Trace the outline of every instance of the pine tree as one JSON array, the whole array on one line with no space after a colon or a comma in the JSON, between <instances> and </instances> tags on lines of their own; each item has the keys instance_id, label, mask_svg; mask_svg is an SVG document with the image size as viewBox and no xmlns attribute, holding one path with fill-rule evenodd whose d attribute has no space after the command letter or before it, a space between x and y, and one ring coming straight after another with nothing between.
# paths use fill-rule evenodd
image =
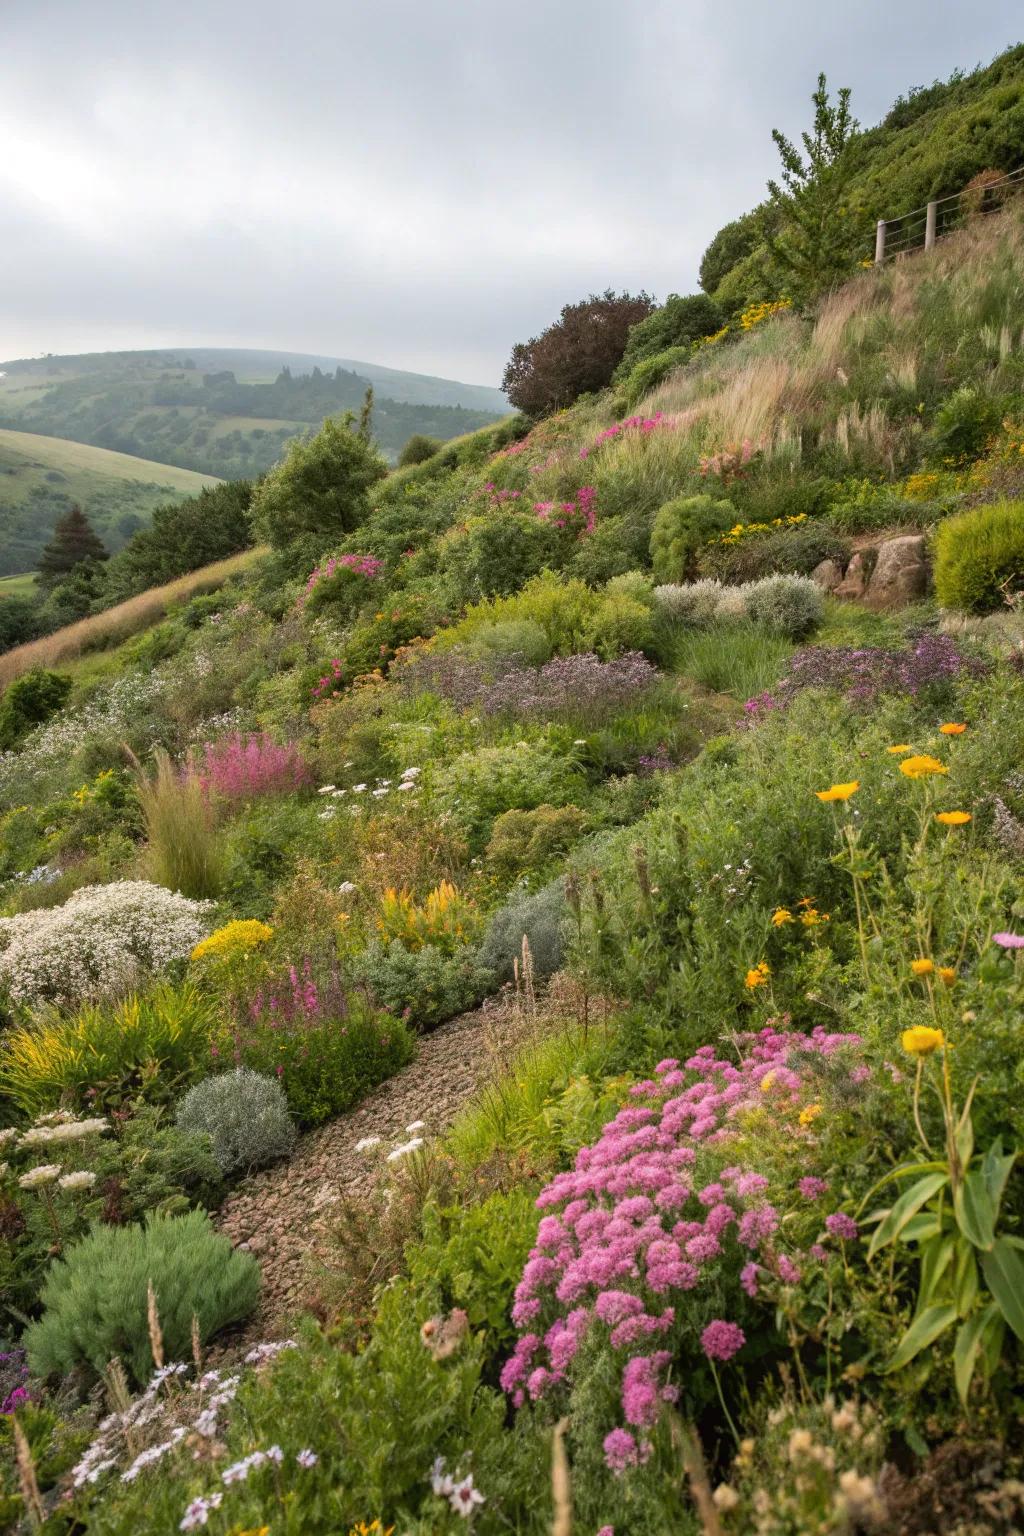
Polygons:
<instances>
[{"instance_id":1,"label":"pine tree","mask_svg":"<svg viewBox=\"0 0 1024 1536\"><path fill-rule=\"evenodd\" d=\"M835 105L829 101L826 77L821 72L813 98L815 110L813 132L800 135L806 159L780 130L773 130L772 136L781 156L783 188L773 180L768 182L771 202L781 218L779 232L766 241L788 296L801 303L847 277L868 238L868 220L863 208L851 206L851 188L856 167L859 127L850 110L850 88L840 88Z\"/></svg>"},{"instance_id":2,"label":"pine tree","mask_svg":"<svg viewBox=\"0 0 1024 1536\"><path fill-rule=\"evenodd\" d=\"M371 383L367 388L360 411L357 435L361 442L368 444L371 440L372 424L372 417L374 406L374 391Z\"/></svg>"},{"instance_id":3,"label":"pine tree","mask_svg":"<svg viewBox=\"0 0 1024 1536\"><path fill-rule=\"evenodd\" d=\"M44 587L52 587L77 566L86 561L103 561L109 557L109 553L80 507L74 505L56 523L50 540L41 553L38 566L38 583Z\"/></svg>"}]
</instances>

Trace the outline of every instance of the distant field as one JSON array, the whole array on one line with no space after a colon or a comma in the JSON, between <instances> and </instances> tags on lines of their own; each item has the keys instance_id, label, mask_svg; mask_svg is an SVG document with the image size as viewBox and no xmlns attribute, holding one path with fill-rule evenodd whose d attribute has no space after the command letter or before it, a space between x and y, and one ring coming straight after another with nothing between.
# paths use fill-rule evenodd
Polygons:
<instances>
[{"instance_id":1,"label":"distant field","mask_svg":"<svg viewBox=\"0 0 1024 1536\"><path fill-rule=\"evenodd\" d=\"M17 575L0 577L0 599L13 596L26 597L33 596L35 589L35 572Z\"/></svg>"},{"instance_id":2,"label":"distant field","mask_svg":"<svg viewBox=\"0 0 1024 1536\"><path fill-rule=\"evenodd\" d=\"M216 590L233 575L246 569L266 553L266 547L259 547L199 569L162 586L151 589L114 607L0 655L0 687L34 667L74 664L79 658L114 646L158 622L171 604L185 600L200 593Z\"/></svg>"},{"instance_id":3,"label":"distant field","mask_svg":"<svg viewBox=\"0 0 1024 1536\"><path fill-rule=\"evenodd\" d=\"M194 495L204 486L218 483L215 477L75 441L16 430L0 429L0 576L17 575L33 569L57 519L74 504L80 504L111 551L122 546L134 530L147 522L155 506Z\"/></svg>"}]
</instances>

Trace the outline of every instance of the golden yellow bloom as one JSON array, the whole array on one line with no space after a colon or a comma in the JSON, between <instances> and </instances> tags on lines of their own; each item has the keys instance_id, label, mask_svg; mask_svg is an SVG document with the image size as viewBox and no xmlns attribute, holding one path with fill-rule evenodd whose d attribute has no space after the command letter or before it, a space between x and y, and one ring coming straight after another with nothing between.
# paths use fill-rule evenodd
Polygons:
<instances>
[{"instance_id":1,"label":"golden yellow bloom","mask_svg":"<svg viewBox=\"0 0 1024 1536\"><path fill-rule=\"evenodd\" d=\"M748 989L753 990L767 983L771 974L770 968L766 962L763 961L746 973L745 984Z\"/></svg>"},{"instance_id":2,"label":"golden yellow bloom","mask_svg":"<svg viewBox=\"0 0 1024 1536\"><path fill-rule=\"evenodd\" d=\"M936 1050L944 1047L945 1042L942 1030L926 1026L915 1026L902 1032L902 1048L909 1054L921 1057L931 1054Z\"/></svg>"},{"instance_id":3,"label":"golden yellow bloom","mask_svg":"<svg viewBox=\"0 0 1024 1536\"><path fill-rule=\"evenodd\" d=\"M813 1103L804 1107L801 1111L799 1117L799 1125L806 1126L810 1124L822 1113L822 1105L819 1103Z\"/></svg>"},{"instance_id":4,"label":"golden yellow bloom","mask_svg":"<svg viewBox=\"0 0 1024 1536\"><path fill-rule=\"evenodd\" d=\"M788 908L780 907L774 913L771 920L774 927L780 927L788 923L792 923L794 920L792 913Z\"/></svg>"},{"instance_id":5,"label":"golden yellow bloom","mask_svg":"<svg viewBox=\"0 0 1024 1536\"><path fill-rule=\"evenodd\" d=\"M949 769L933 756L923 754L905 758L899 765L900 771L909 778L918 779L937 774L946 775Z\"/></svg>"},{"instance_id":6,"label":"golden yellow bloom","mask_svg":"<svg viewBox=\"0 0 1024 1536\"><path fill-rule=\"evenodd\" d=\"M910 744L896 744L890 746L886 749L889 754L898 755L914 751Z\"/></svg>"},{"instance_id":7,"label":"golden yellow bloom","mask_svg":"<svg viewBox=\"0 0 1024 1536\"><path fill-rule=\"evenodd\" d=\"M911 961L911 969L914 974L918 976L922 976L930 974L935 970L934 963L930 958L919 958Z\"/></svg>"},{"instance_id":8,"label":"golden yellow bloom","mask_svg":"<svg viewBox=\"0 0 1024 1536\"><path fill-rule=\"evenodd\" d=\"M832 785L828 790L815 792L817 797L823 802L847 801L860 787L859 781L849 781L849 782Z\"/></svg>"},{"instance_id":9,"label":"golden yellow bloom","mask_svg":"<svg viewBox=\"0 0 1024 1536\"><path fill-rule=\"evenodd\" d=\"M950 735L959 735L965 732L967 728L966 724L952 722L941 725L939 729L941 734Z\"/></svg>"},{"instance_id":10,"label":"golden yellow bloom","mask_svg":"<svg viewBox=\"0 0 1024 1536\"><path fill-rule=\"evenodd\" d=\"M963 811L936 812L936 820L941 824L952 827L963 826L972 820L971 814Z\"/></svg>"},{"instance_id":11,"label":"golden yellow bloom","mask_svg":"<svg viewBox=\"0 0 1024 1536\"><path fill-rule=\"evenodd\" d=\"M801 915L801 923L807 927L816 926L830 921L830 914L826 913L820 913L815 907L808 907Z\"/></svg>"},{"instance_id":12,"label":"golden yellow bloom","mask_svg":"<svg viewBox=\"0 0 1024 1536\"><path fill-rule=\"evenodd\" d=\"M190 957L194 961L205 959L227 960L246 953L267 943L273 936L273 928L257 920L234 920L216 930L195 946Z\"/></svg>"},{"instance_id":13,"label":"golden yellow bloom","mask_svg":"<svg viewBox=\"0 0 1024 1536\"><path fill-rule=\"evenodd\" d=\"M776 1078L776 1073L770 1070L761 1081L760 1088L762 1092L769 1092L774 1083Z\"/></svg>"},{"instance_id":14,"label":"golden yellow bloom","mask_svg":"<svg viewBox=\"0 0 1024 1536\"><path fill-rule=\"evenodd\" d=\"M955 967L949 966L938 967L937 974L947 986L951 986L955 981L957 977L957 973Z\"/></svg>"}]
</instances>

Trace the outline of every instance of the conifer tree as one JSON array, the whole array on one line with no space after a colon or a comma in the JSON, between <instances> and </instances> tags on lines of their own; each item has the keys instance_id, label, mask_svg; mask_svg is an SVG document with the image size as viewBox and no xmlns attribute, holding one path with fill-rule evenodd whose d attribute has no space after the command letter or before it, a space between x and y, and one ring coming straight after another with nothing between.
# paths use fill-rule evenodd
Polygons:
<instances>
[{"instance_id":1,"label":"conifer tree","mask_svg":"<svg viewBox=\"0 0 1024 1536\"><path fill-rule=\"evenodd\" d=\"M856 166L859 127L850 110L850 88L840 88L835 104L830 103L825 74L821 73L812 99L815 109L813 131L800 135L804 154L778 129L771 133L782 160L781 186L773 180L768 183L771 200L780 217L778 233L769 236L767 244L787 296L801 303L847 277L868 236L868 220L863 208L851 205L852 184Z\"/></svg>"},{"instance_id":2,"label":"conifer tree","mask_svg":"<svg viewBox=\"0 0 1024 1536\"><path fill-rule=\"evenodd\" d=\"M75 505L56 522L52 536L40 555L38 567L38 583L44 587L52 587L77 566L87 561L102 561L108 559L108 551L79 506Z\"/></svg>"}]
</instances>

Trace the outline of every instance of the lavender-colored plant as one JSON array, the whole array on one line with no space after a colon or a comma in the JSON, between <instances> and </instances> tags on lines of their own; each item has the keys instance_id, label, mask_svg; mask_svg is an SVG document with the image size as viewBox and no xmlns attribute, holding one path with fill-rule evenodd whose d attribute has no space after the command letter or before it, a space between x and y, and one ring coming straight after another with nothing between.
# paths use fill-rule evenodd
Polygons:
<instances>
[{"instance_id":1,"label":"lavender-colored plant","mask_svg":"<svg viewBox=\"0 0 1024 1536\"><path fill-rule=\"evenodd\" d=\"M957 680L983 675L988 665L963 651L951 636L928 634L901 648L813 646L796 651L791 659L788 675L775 687L747 701L745 708L748 720L756 720L785 706L798 692L810 688L840 691L851 703L869 705L882 695L903 694L914 698L933 693L940 693Z\"/></svg>"}]
</instances>

